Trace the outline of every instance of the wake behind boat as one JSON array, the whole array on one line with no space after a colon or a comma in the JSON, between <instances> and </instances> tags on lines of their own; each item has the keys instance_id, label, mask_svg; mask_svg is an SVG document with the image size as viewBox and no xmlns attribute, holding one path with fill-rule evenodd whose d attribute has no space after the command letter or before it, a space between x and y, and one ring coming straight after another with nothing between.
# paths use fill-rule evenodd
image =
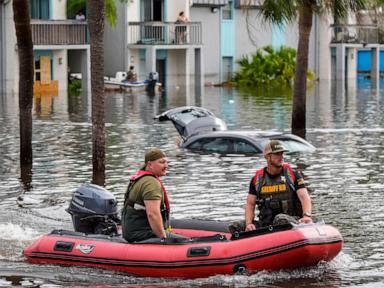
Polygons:
<instances>
[{"instance_id":1,"label":"wake behind boat","mask_svg":"<svg viewBox=\"0 0 384 288\"><path fill-rule=\"evenodd\" d=\"M221 274L252 273L262 270L276 270L312 266L324 261L330 261L342 250L343 240L338 230L330 225L319 223L303 225L297 225L287 224L260 228L254 231L230 234L227 227L229 223L225 222L208 220L173 220L173 232L189 237L180 239L176 238L166 239L155 238L131 244L127 243L118 232L116 217L116 201L111 193L95 185L82 186L75 192L68 210L72 215L75 231L55 230L41 237L24 250L24 254L29 262L43 264L57 264L87 266L123 271L138 276L155 277L198 278ZM105 212L100 214L100 208Z\"/></svg>"}]
</instances>

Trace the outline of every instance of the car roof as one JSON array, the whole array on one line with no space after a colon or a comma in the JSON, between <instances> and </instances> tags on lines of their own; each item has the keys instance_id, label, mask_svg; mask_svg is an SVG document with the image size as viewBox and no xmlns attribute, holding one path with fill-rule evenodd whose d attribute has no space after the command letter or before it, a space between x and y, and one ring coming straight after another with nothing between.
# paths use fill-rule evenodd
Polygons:
<instances>
[{"instance_id":1,"label":"car roof","mask_svg":"<svg viewBox=\"0 0 384 288\"><path fill-rule=\"evenodd\" d=\"M293 141L297 143L298 142L306 146L306 152L312 152L317 149L311 144L304 139L293 134L273 131L246 130L225 130L227 131L222 131L202 133L193 136L189 138L183 144L183 148L200 139L225 137L232 138L230 137L237 138L247 140L257 147L262 151L264 146L268 140L276 139L282 141L284 146L284 143L291 142ZM288 149L291 153L297 152L292 146L293 150Z\"/></svg>"},{"instance_id":2,"label":"car roof","mask_svg":"<svg viewBox=\"0 0 384 288\"><path fill-rule=\"evenodd\" d=\"M194 138L203 137L242 137L256 139L260 138L264 138L275 137L281 135L293 135L280 132L272 131L247 130L226 130L224 131L220 131L208 132L202 133L198 135L195 135Z\"/></svg>"}]
</instances>

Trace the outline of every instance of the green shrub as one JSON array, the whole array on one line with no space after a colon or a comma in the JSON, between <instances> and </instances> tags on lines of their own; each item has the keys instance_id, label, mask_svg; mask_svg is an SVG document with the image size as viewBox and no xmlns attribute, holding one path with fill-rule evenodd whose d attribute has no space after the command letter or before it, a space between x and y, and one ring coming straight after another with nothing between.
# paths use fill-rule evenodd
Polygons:
<instances>
[{"instance_id":1,"label":"green shrub","mask_svg":"<svg viewBox=\"0 0 384 288\"><path fill-rule=\"evenodd\" d=\"M68 83L68 89L69 95L73 95L76 96L80 95L81 87L81 81L76 79Z\"/></svg>"},{"instance_id":2,"label":"green shrub","mask_svg":"<svg viewBox=\"0 0 384 288\"><path fill-rule=\"evenodd\" d=\"M271 47L273 46L265 46L265 47L257 49L256 53L250 57L246 56L239 60L240 67L240 71L236 73L234 79L231 81L233 85L243 87L253 87L263 85L278 85L289 86L292 82L295 72L296 50L288 47L282 47L276 50Z\"/></svg>"}]
</instances>

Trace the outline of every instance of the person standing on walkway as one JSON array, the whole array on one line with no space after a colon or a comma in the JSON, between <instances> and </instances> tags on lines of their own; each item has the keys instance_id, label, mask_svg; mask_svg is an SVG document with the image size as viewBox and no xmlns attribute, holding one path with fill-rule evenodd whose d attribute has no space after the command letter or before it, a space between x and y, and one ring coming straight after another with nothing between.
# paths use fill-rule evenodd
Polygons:
<instances>
[{"instance_id":1,"label":"person standing on walkway","mask_svg":"<svg viewBox=\"0 0 384 288\"><path fill-rule=\"evenodd\" d=\"M189 20L187 16L185 15L184 11L181 11L178 16L176 22L177 25L175 30L176 38L176 43L178 44L182 44L186 42L186 32L187 28L186 25L178 25L181 24L189 22Z\"/></svg>"}]
</instances>

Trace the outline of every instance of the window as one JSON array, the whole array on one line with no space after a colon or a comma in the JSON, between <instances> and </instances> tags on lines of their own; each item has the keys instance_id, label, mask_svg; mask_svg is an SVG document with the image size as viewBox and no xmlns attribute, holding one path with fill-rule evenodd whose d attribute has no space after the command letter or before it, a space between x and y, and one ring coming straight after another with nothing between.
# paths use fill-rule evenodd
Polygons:
<instances>
[{"instance_id":1,"label":"window","mask_svg":"<svg viewBox=\"0 0 384 288\"><path fill-rule=\"evenodd\" d=\"M259 153L261 152L252 145L249 143L243 140L239 140L235 139L233 142L233 149L234 153L244 154L251 153Z\"/></svg>"},{"instance_id":2,"label":"window","mask_svg":"<svg viewBox=\"0 0 384 288\"><path fill-rule=\"evenodd\" d=\"M201 149L202 150L217 153L228 153L229 149L230 143L229 139L223 138L209 138L211 139L206 139L206 142L202 144Z\"/></svg>"},{"instance_id":3,"label":"window","mask_svg":"<svg viewBox=\"0 0 384 288\"><path fill-rule=\"evenodd\" d=\"M225 20L232 20L233 18L232 1L229 1L227 5L225 5L222 9L222 19Z\"/></svg>"},{"instance_id":4,"label":"window","mask_svg":"<svg viewBox=\"0 0 384 288\"><path fill-rule=\"evenodd\" d=\"M204 142L204 140L198 140L196 141L191 144L190 144L188 148L194 150L200 150L201 147Z\"/></svg>"},{"instance_id":5,"label":"window","mask_svg":"<svg viewBox=\"0 0 384 288\"><path fill-rule=\"evenodd\" d=\"M35 81L40 81L41 78L40 73L40 58L39 58L35 60L35 68L34 66L35 70L34 70L35 72Z\"/></svg>"},{"instance_id":6,"label":"window","mask_svg":"<svg viewBox=\"0 0 384 288\"><path fill-rule=\"evenodd\" d=\"M48 19L50 18L49 13L49 0L30 0L30 8L31 18L34 19Z\"/></svg>"},{"instance_id":7,"label":"window","mask_svg":"<svg viewBox=\"0 0 384 288\"><path fill-rule=\"evenodd\" d=\"M288 153L303 152L313 152L314 150L315 149L311 146L305 143L292 139L286 138L282 138L274 137L273 139L274 139L278 140L282 142L284 147L288 150ZM263 147L269 140L273 140L271 139L265 138L260 144Z\"/></svg>"}]
</instances>

